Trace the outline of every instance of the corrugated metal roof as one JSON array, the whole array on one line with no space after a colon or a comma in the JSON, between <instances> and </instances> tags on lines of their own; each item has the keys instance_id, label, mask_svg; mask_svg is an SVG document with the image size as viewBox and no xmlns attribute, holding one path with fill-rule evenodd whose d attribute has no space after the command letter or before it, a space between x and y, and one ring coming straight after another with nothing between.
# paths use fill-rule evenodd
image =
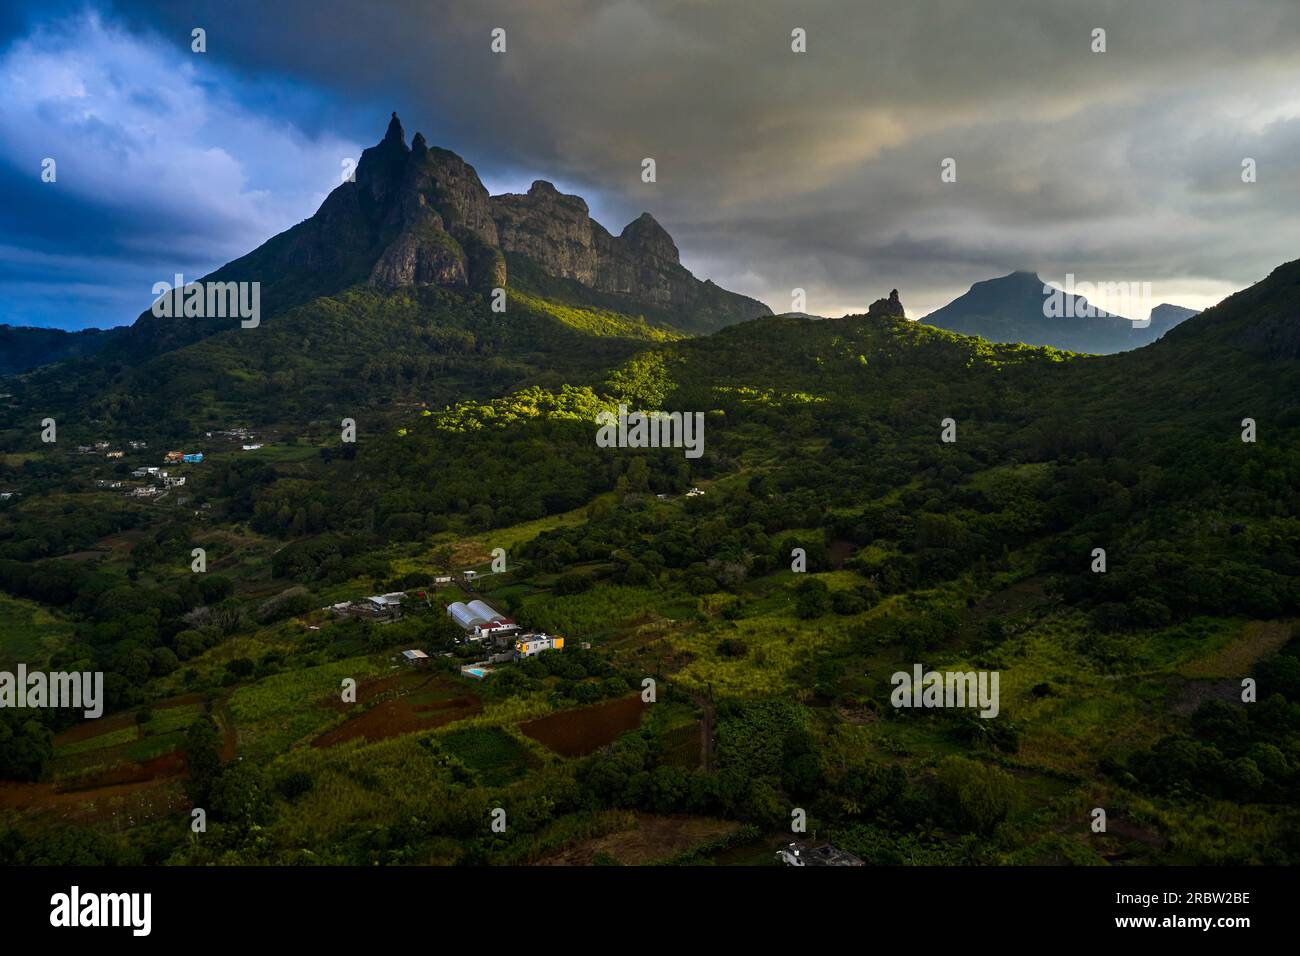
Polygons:
<instances>
[{"instance_id":1,"label":"corrugated metal roof","mask_svg":"<svg viewBox=\"0 0 1300 956\"><path fill-rule=\"evenodd\" d=\"M448 613L459 626L466 630L470 630L476 625L486 623L487 619L473 612L462 602L456 602L448 606Z\"/></svg>"},{"instance_id":2,"label":"corrugated metal roof","mask_svg":"<svg viewBox=\"0 0 1300 956\"><path fill-rule=\"evenodd\" d=\"M503 619L504 615L501 614L481 600L476 599L471 601L467 606L469 611L482 618L485 622L495 620Z\"/></svg>"}]
</instances>

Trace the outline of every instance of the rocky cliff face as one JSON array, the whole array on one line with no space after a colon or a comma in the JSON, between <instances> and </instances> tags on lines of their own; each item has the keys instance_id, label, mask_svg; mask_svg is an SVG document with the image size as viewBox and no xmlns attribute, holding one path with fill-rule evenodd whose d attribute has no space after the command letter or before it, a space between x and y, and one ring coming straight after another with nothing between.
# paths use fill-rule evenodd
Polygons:
<instances>
[{"instance_id":1,"label":"rocky cliff face","mask_svg":"<svg viewBox=\"0 0 1300 956\"><path fill-rule=\"evenodd\" d=\"M559 193L552 184L541 180L534 182L527 194L508 194L492 197L491 206L501 248L527 257L540 265L547 274L572 279L594 288L597 278L597 254L592 228L594 224L584 199Z\"/></svg>"},{"instance_id":2,"label":"rocky cliff face","mask_svg":"<svg viewBox=\"0 0 1300 956\"><path fill-rule=\"evenodd\" d=\"M559 193L552 184L538 180L526 194L490 197L473 167L450 151L429 146L418 132L408 148L400 121L394 113L383 140L363 152L353 180L335 187L314 216L218 271L213 277L259 279L281 298L327 294L360 282L387 289L424 285L484 289L507 285L506 252L527 258L549 276L573 280L598 292L624 297L642 305L681 313L682 327L708 330L770 312L763 304L698 280L680 264L678 251L671 238L649 214L643 214L615 237L592 219L582 198Z\"/></svg>"},{"instance_id":3,"label":"rocky cliff face","mask_svg":"<svg viewBox=\"0 0 1300 956\"><path fill-rule=\"evenodd\" d=\"M383 142L365 151L357 168L356 183L364 200L381 224L377 233L383 248L368 277L371 284L387 288L420 285L465 287L473 283L484 286L505 281L503 258L487 253L498 245L497 230L491 214L489 196L473 168L449 150L429 149L422 134L417 133L409 150L395 113Z\"/></svg>"},{"instance_id":4,"label":"rocky cliff face","mask_svg":"<svg viewBox=\"0 0 1300 956\"><path fill-rule=\"evenodd\" d=\"M493 197L491 203L502 250L529 258L550 276L572 279L599 292L625 297L659 308L689 313L692 326L712 328L771 313L763 303L721 289L710 282L702 282L681 265L679 251L667 231L648 213L643 213L615 237L590 217L587 205L580 197L561 194L550 182L535 181L527 194L509 194Z\"/></svg>"},{"instance_id":5,"label":"rocky cliff face","mask_svg":"<svg viewBox=\"0 0 1300 956\"><path fill-rule=\"evenodd\" d=\"M613 237L600 225L593 222L593 236L598 252L598 267L594 287L599 290L644 299L662 307L687 306L694 300L696 279L680 265L678 250L666 232L648 213L644 213L628 225L618 237Z\"/></svg>"},{"instance_id":6,"label":"rocky cliff face","mask_svg":"<svg viewBox=\"0 0 1300 956\"><path fill-rule=\"evenodd\" d=\"M450 151L429 148L418 132L408 148L400 121L394 113L383 140L363 151L352 181L342 183L331 192L315 215L214 274L222 278L257 278L274 290L283 289L296 295L327 294L360 282L386 288L420 285L456 287L505 283L504 259L499 250L488 194L472 167Z\"/></svg>"},{"instance_id":7,"label":"rocky cliff face","mask_svg":"<svg viewBox=\"0 0 1300 956\"><path fill-rule=\"evenodd\" d=\"M901 303L897 289L893 289L888 298L879 299L872 303L867 314L872 317L890 317L905 318L905 310Z\"/></svg>"}]
</instances>

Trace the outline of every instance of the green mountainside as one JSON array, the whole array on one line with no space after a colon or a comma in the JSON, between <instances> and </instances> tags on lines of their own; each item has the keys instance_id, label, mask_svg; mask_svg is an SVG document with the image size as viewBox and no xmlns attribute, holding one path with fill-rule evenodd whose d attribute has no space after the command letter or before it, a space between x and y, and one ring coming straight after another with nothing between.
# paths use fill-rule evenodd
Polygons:
<instances>
[{"instance_id":1,"label":"green mountainside","mask_svg":"<svg viewBox=\"0 0 1300 956\"><path fill-rule=\"evenodd\" d=\"M1300 857L1300 361L1300 263L1291 263L1138 351L1101 357L970 337L883 312L825 321L731 310L728 325L700 335L700 322L732 300L682 283L658 298L626 291L628 250L679 279L657 229L639 220L618 239L583 229L582 208L542 185L497 209L452 154L405 142L398 125L317 216L217 274L265 277L262 323L141 319L126 345L6 380L0 454L0 661L106 673L107 716L0 714L0 860L11 863L310 863L769 862L798 806L819 835L875 864L1295 863ZM564 651L493 666L481 680L460 669L483 659L442 610L469 595L446 577L483 571L476 593L523 625L565 637ZM999 673L999 715L891 707L891 676L914 667ZM619 406L703 415L704 452L600 447L595 417ZM137 467L157 466L167 450L203 451L203 462L171 466L187 482L156 497L128 497ZM342 617L331 604L405 590L400 620ZM428 670L398 669L395 655L413 647L431 654ZM208 809L207 838L190 840L187 807ZM509 832L491 835L484 822L493 807L508 807ZM350 676L362 689L356 703L339 703L339 683ZM493 311L492 288L506 274L505 312ZM58 442L41 442L43 417L57 419ZM534 204L559 210L537 234ZM656 703L637 703L647 677L656 681ZM1090 829L1095 807L1107 809L1109 831Z\"/></svg>"}]
</instances>

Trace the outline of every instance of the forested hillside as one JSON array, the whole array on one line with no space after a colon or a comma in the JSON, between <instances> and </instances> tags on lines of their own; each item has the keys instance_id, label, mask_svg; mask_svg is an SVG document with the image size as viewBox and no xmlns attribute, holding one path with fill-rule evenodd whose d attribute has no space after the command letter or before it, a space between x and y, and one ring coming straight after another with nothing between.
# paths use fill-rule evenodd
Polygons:
<instances>
[{"instance_id":1,"label":"forested hillside","mask_svg":"<svg viewBox=\"0 0 1300 956\"><path fill-rule=\"evenodd\" d=\"M0 659L106 675L107 715L97 723L63 711L0 715L0 858L7 862L296 863L540 862L561 854L618 856L620 833L655 832L654 860L767 861L797 808L838 845L877 863L1295 862L1300 851L1300 485L1299 264L1293 263L1137 352L1101 358L977 339L878 313L829 322L767 315L691 338L666 310L520 266L498 312L483 288L354 284L269 315L257 329L216 328L137 355L103 353L7 381L0 462ZM484 573L476 593L520 623L565 637L565 650L467 674L479 655L442 611L465 594L449 579L470 568ZM890 707L890 675L916 666L995 670L1002 678L998 716ZM596 416L619 407L703 414L704 453L599 446ZM204 457L170 466L187 480L153 497L132 496L133 479L175 447ZM331 606L401 590L401 618L357 619ZM189 840L187 810L198 805L213 821L207 840ZM395 655L416 647L430 654L427 670L400 670ZM489 834L483 821L499 805L512 815L507 835ZM1098 835L1087 819L1100 806L1114 825ZM359 682L357 701L338 701L343 678ZM58 420L57 442L41 441L44 416Z\"/></svg>"}]
</instances>

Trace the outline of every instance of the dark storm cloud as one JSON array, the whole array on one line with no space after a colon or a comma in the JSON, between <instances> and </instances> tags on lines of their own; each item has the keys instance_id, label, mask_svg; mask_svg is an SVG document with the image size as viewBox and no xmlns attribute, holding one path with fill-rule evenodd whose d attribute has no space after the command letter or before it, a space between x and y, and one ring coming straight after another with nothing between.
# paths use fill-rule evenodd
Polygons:
<instances>
[{"instance_id":1,"label":"dark storm cloud","mask_svg":"<svg viewBox=\"0 0 1300 956\"><path fill-rule=\"evenodd\" d=\"M1106 279L1152 280L1171 294L1212 299L1295 254L1297 233L1283 212L1297 196L1293 121L1300 107L1300 5L1284 0L1051 3L1041 1L839 3L521 2L385 4L375 16L347 6L281 2L259 30L240 29L261 5L200 4L193 13L144 11L184 36L187 24L214 17L221 54L249 69L274 70L369 97L392 96L408 123L465 155L488 175L546 174L584 191L621 224L646 207L667 225L689 261L783 309L793 286L804 286L825 312L862 305L891 285L902 287L914 314L940 305L948 295L993 272L1020 267ZM1261 161L1261 182L1241 184L1240 160L1248 154ZM656 158L660 182L645 186L637 177L643 156ZM939 161L957 158L958 183L939 183ZM507 29L508 53L489 53L489 30ZM807 29L808 53L790 52L790 30ZM1090 52L1091 30L1106 29L1107 53Z\"/></svg>"},{"instance_id":2,"label":"dark storm cloud","mask_svg":"<svg viewBox=\"0 0 1300 956\"><path fill-rule=\"evenodd\" d=\"M408 128L465 156L492 186L516 188L539 175L586 196L598 218L615 231L645 208L666 225L696 272L787 309L794 286L808 289L810 310L831 314L858 309L896 285L913 316L934 309L975 281L1016 268L1038 269L1045 278L1152 281L1157 297L1203 306L1298 254L1300 228L1291 223L1300 175L1300 5L1290 0L1146 0L1142 3L1029 0L798 3L570 0L456 3L136 2L115 5L114 18L183 52L193 26L204 26L213 63L242 79L241 107L284 117L306 136L374 142L391 107ZM1239 164L1246 155L1259 160L1259 183L1242 184ZM945 156L958 160L958 182L941 184L938 166ZM808 53L791 53L790 30L807 29ZM658 183L640 182L640 161L656 158ZM493 56L488 34L506 28L508 51ZM1107 53L1090 52L1091 31L1106 29ZM294 101L283 91L299 88L323 93Z\"/></svg>"},{"instance_id":3,"label":"dark storm cloud","mask_svg":"<svg viewBox=\"0 0 1300 956\"><path fill-rule=\"evenodd\" d=\"M327 133L311 139L286 118L293 112L262 109L268 86L249 87L241 77L178 51L150 32L133 32L94 12L82 10L25 26L0 51L0 84L8 94L0 119L0 175L5 183L5 202L0 213L0 322L71 327L128 323L152 300L152 285L180 273L195 277L246 251L310 213L340 178L342 158L357 155L360 146ZM283 79L274 85L279 102L311 101ZM55 163L52 182L41 178L47 159Z\"/></svg>"}]
</instances>

